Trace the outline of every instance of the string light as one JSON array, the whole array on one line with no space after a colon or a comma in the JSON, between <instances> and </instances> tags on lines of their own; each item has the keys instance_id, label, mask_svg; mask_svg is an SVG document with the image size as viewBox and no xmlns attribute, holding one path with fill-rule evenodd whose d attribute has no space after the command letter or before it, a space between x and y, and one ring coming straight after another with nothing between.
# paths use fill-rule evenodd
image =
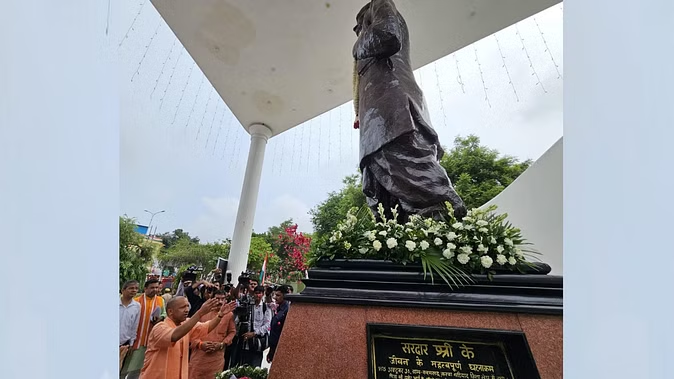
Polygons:
<instances>
[{"instance_id":1,"label":"string light","mask_svg":"<svg viewBox=\"0 0 674 379\"><path fill-rule=\"evenodd\" d=\"M293 128L292 133L293 133L292 144L292 148L290 166L290 171L292 174L293 170L293 167L295 159L296 143L297 138L296 137L297 132L297 128Z\"/></svg>"},{"instance_id":2,"label":"string light","mask_svg":"<svg viewBox=\"0 0 674 379\"><path fill-rule=\"evenodd\" d=\"M453 58L454 58L458 76L457 77L457 81L460 86L463 93L464 94L465 94L465 90L464 85L459 67L459 62L457 58L456 57L456 53L452 54Z\"/></svg>"},{"instance_id":3,"label":"string light","mask_svg":"<svg viewBox=\"0 0 674 379\"><path fill-rule=\"evenodd\" d=\"M510 75L509 70L506 64L505 57L502 51L499 40L496 34L494 34L494 35L497 45L499 53L502 59L503 65L502 67L505 69L509 82L514 93L516 98L517 102L519 102L519 97L513 82Z\"/></svg>"},{"instance_id":4,"label":"string light","mask_svg":"<svg viewBox=\"0 0 674 379\"><path fill-rule=\"evenodd\" d=\"M180 60L180 59L183 55L184 49L181 49L180 53L173 67L172 72L170 76L166 86L160 99L160 111L163 106L164 99L168 89L172 83L172 79L175 73L175 71Z\"/></svg>"},{"instance_id":5,"label":"string light","mask_svg":"<svg viewBox=\"0 0 674 379\"><path fill-rule=\"evenodd\" d=\"M436 82L439 94L440 100L440 107L442 112L444 125L448 128L446 112L445 112L443 96L441 87L439 75L437 69L437 62L434 62L434 65L433 65L436 78Z\"/></svg>"},{"instance_id":6,"label":"string light","mask_svg":"<svg viewBox=\"0 0 674 379\"><path fill-rule=\"evenodd\" d=\"M337 131L338 129L339 137L339 160L341 164L343 162L342 145L342 115L341 108L337 108L339 116L339 121Z\"/></svg>"},{"instance_id":7,"label":"string light","mask_svg":"<svg viewBox=\"0 0 674 379\"><path fill-rule=\"evenodd\" d=\"M222 128L221 126L218 130L214 144L213 155L214 157L219 137L220 136L222 129ZM233 114L230 109L229 115L230 113L230 117L228 123L227 130L229 130L229 127L233 121L234 116L233 115Z\"/></svg>"},{"instance_id":8,"label":"string light","mask_svg":"<svg viewBox=\"0 0 674 379\"><path fill-rule=\"evenodd\" d=\"M536 25L542 39L545 46L545 50L549 55L551 59L556 71L558 75L557 79L563 78L559 70L559 67L554 58L548 46L547 41L535 17L533 19Z\"/></svg>"},{"instance_id":9,"label":"string light","mask_svg":"<svg viewBox=\"0 0 674 379\"><path fill-rule=\"evenodd\" d=\"M223 148L223 153L221 159L224 159L225 153L227 149L227 143L228 145L230 131L233 127L233 119L234 121L233 111L232 113L230 108L230 113L232 114L232 118L231 118L227 128L226 133L224 140L225 142L224 141L225 146Z\"/></svg>"},{"instance_id":10,"label":"string light","mask_svg":"<svg viewBox=\"0 0 674 379\"><path fill-rule=\"evenodd\" d=\"M184 94L188 84L189 84L194 68L196 64L194 62L190 69L187 80L183 89L182 88L181 96L178 103L176 107L176 111L175 113L171 124L173 125L175 122L179 108L181 104L184 97Z\"/></svg>"},{"instance_id":11,"label":"string light","mask_svg":"<svg viewBox=\"0 0 674 379\"><path fill-rule=\"evenodd\" d=\"M312 140L311 141L312 135L312 131L313 127L312 125L314 121L313 117L310 121L309 119L309 134L308 141L307 162L306 169L307 167L307 172L309 172L310 152L311 152Z\"/></svg>"},{"instance_id":12,"label":"string light","mask_svg":"<svg viewBox=\"0 0 674 379\"><path fill-rule=\"evenodd\" d=\"M176 45L177 40L174 40L174 41L170 50L165 60L162 65L162 67L160 73L155 82L155 84L150 97L152 98L155 91L158 85L160 79L163 75L164 69Z\"/></svg>"},{"instance_id":13,"label":"string light","mask_svg":"<svg viewBox=\"0 0 674 379\"><path fill-rule=\"evenodd\" d=\"M522 49L527 57L529 61L529 65L532 70L532 75L536 77L537 81L536 85L540 85L545 94L547 91L544 86L540 79L539 75L537 73L534 66L527 49L526 48L524 40L519 30L518 25L519 24L515 24L516 32L516 33L520 39L522 45Z\"/></svg>"},{"instance_id":14,"label":"string light","mask_svg":"<svg viewBox=\"0 0 674 379\"><path fill-rule=\"evenodd\" d=\"M477 63L482 83L485 96L485 99L488 104L488 105L491 109L491 106L488 95L487 88L485 83L481 66L478 56L476 47L473 45L474 52L475 56L475 60Z\"/></svg>"},{"instance_id":15,"label":"string light","mask_svg":"<svg viewBox=\"0 0 674 379\"><path fill-rule=\"evenodd\" d=\"M206 143L204 149L208 148L208 146L212 132L213 127L213 123L212 121L207 138ZM218 124L220 127L221 129L222 125L222 121L224 120L225 111L225 107L223 107L223 112L221 116ZM216 115L218 110L218 109L216 106ZM221 105L218 102L217 106ZM214 117L213 121L215 119L215 115Z\"/></svg>"},{"instance_id":16,"label":"string light","mask_svg":"<svg viewBox=\"0 0 674 379\"><path fill-rule=\"evenodd\" d=\"M213 89L212 89L209 94L209 96L206 105L204 109L204 113L203 113L199 128L198 129L195 140L195 142L197 142L200 134L201 128L203 126L203 122L209 106L213 93ZM215 114L214 113L213 119L215 118ZM216 105L216 109L217 111L217 107Z\"/></svg>"},{"instance_id":17,"label":"string light","mask_svg":"<svg viewBox=\"0 0 674 379\"><path fill-rule=\"evenodd\" d=\"M306 123L303 123L301 126L300 146L299 159L301 160L303 156L304 135L304 134L306 127ZM299 165L298 170L298 172L301 168L301 164L297 164Z\"/></svg>"},{"instance_id":18,"label":"string light","mask_svg":"<svg viewBox=\"0 0 674 379\"><path fill-rule=\"evenodd\" d=\"M203 75L199 85L193 104L185 124L185 128L184 129L185 133L187 132L187 128L195 107L200 94L201 89L203 85L205 78Z\"/></svg>"},{"instance_id":19,"label":"string light","mask_svg":"<svg viewBox=\"0 0 674 379\"><path fill-rule=\"evenodd\" d=\"M138 12L134 18L131 24L131 25L125 34L125 35L118 45L118 49L121 48L121 47L124 42L128 37L131 30L135 30L133 28L144 7L145 3L146 5L147 0L144 0Z\"/></svg>"},{"instance_id":20,"label":"string light","mask_svg":"<svg viewBox=\"0 0 674 379\"><path fill-rule=\"evenodd\" d=\"M156 36L161 25L162 25L163 19L162 20L160 16L160 20L149 42L146 46L146 49L138 65L137 69L133 75L132 74L131 82L133 82L134 78L139 72L141 66L153 41Z\"/></svg>"}]
</instances>

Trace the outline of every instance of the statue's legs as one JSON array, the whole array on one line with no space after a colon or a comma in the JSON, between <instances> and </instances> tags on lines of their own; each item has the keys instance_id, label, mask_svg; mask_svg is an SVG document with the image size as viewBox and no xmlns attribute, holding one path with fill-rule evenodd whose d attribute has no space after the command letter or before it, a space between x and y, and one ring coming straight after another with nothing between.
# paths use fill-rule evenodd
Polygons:
<instances>
[{"instance_id":1,"label":"statue's legs","mask_svg":"<svg viewBox=\"0 0 674 379\"><path fill-rule=\"evenodd\" d=\"M431 139L420 132L411 132L400 137L365 159L363 163L363 190L369 205L375 214L379 202L387 209L398 205L401 216L399 221L406 221L411 214L418 214L425 217L439 217L447 212L444 202L448 202L452 205L456 218L462 218L466 213L466 208L461 198L455 191L444 169L439 163L437 156L437 148Z\"/></svg>"}]
</instances>

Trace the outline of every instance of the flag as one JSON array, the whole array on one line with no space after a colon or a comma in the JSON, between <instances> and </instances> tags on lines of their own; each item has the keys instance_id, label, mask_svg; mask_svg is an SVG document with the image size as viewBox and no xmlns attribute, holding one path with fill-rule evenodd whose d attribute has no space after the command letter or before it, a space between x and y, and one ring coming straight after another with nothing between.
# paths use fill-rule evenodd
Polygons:
<instances>
[{"instance_id":1,"label":"flag","mask_svg":"<svg viewBox=\"0 0 674 379\"><path fill-rule=\"evenodd\" d=\"M263 284L266 277L266 269L268 257L268 254L266 254L265 257L260 273L259 284L261 285Z\"/></svg>"}]
</instances>

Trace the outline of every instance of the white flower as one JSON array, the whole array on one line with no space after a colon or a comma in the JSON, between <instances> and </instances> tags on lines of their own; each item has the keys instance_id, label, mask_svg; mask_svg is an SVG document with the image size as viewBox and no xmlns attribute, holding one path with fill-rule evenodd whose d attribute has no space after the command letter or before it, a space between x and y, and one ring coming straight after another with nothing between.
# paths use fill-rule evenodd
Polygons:
<instances>
[{"instance_id":1,"label":"white flower","mask_svg":"<svg viewBox=\"0 0 674 379\"><path fill-rule=\"evenodd\" d=\"M449 232L446 236L446 238L450 241L454 240L457 236L454 232Z\"/></svg>"},{"instance_id":2,"label":"white flower","mask_svg":"<svg viewBox=\"0 0 674 379\"><path fill-rule=\"evenodd\" d=\"M466 254L459 254L457 257L458 262L465 265L467 263L468 263L470 259L468 255Z\"/></svg>"},{"instance_id":3,"label":"white flower","mask_svg":"<svg viewBox=\"0 0 674 379\"><path fill-rule=\"evenodd\" d=\"M443 240L439 238L435 238L434 243L437 246L441 246L443 244Z\"/></svg>"},{"instance_id":4,"label":"white flower","mask_svg":"<svg viewBox=\"0 0 674 379\"><path fill-rule=\"evenodd\" d=\"M480 259L481 263L484 268L489 268L491 267L493 263L493 259L491 257L487 256L482 256Z\"/></svg>"},{"instance_id":5,"label":"white flower","mask_svg":"<svg viewBox=\"0 0 674 379\"><path fill-rule=\"evenodd\" d=\"M368 250L367 248L362 248L358 250L360 251L359 252L362 254L366 254Z\"/></svg>"},{"instance_id":6,"label":"white flower","mask_svg":"<svg viewBox=\"0 0 674 379\"><path fill-rule=\"evenodd\" d=\"M385 231L380 231L378 234L382 236L387 236L387 232Z\"/></svg>"},{"instance_id":7,"label":"white flower","mask_svg":"<svg viewBox=\"0 0 674 379\"><path fill-rule=\"evenodd\" d=\"M337 239L341 239L342 237L342 233L339 231L338 230L335 234L335 238Z\"/></svg>"},{"instance_id":8,"label":"white flower","mask_svg":"<svg viewBox=\"0 0 674 379\"><path fill-rule=\"evenodd\" d=\"M511 257L508 259L508 263L512 265L515 265L517 262L515 258L513 257Z\"/></svg>"},{"instance_id":9,"label":"white flower","mask_svg":"<svg viewBox=\"0 0 674 379\"><path fill-rule=\"evenodd\" d=\"M505 250L503 246L502 245L498 245L496 249L499 254L501 253Z\"/></svg>"},{"instance_id":10,"label":"white flower","mask_svg":"<svg viewBox=\"0 0 674 379\"><path fill-rule=\"evenodd\" d=\"M462 246L459 250L466 254L471 254L472 252L472 250L470 246Z\"/></svg>"},{"instance_id":11,"label":"white flower","mask_svg":"<svg viewBox=\"0 0 674 379\"><path fill-rule=\"evenodd\" d=\"M517 248L515 248L515 255L520 258L522 258L523 257L523 253L521 249Z\"/></svg>"},{"instance_id":12,"label":"white flower","mask_svg":"<svg viewBox=\"0 0 674 379\"><path fill-rule=\"evenodd\" d=\"M463 224L460 222L456 222L458 223L454 223L452 226L454 229L461 230L463 229Z\"/></svg>"},{"instance_id":13,"label":"white flower","mask_svg":"<svg viewBox=\"0 0 674 379\"><path fill-rule=\"evenodd\" d=\"M488 229L483 227L481 228L479 228L478 231L482 233L487 233L488 231Z\"/></svg>"},{"instance_id":14,"label":"white flower","mask_svg":"<svg viewBox=\"0 0 674 379\"><path fill-rule=\"evenodd\" d=\"M389 238L386 242L389 249L392 249L398 245L398 243L396 239L394 238Z\"/></svg>"},{"instance_id":15,"label":"white flower","mask_svg":"<svg viewBox=\"0 0 674 379\"><path fill-rule=\"evenodd\" d=\"M473 230L475 227L472 225L465 225L464 229L467 230Z\"/></svg>"},{"instance_id":16,"label":"white flower","mask_svg":"<svg viewBox=\"0 0 674 379\"><path fill-rule=\"evenodd\" d=\"M446 244L447 249L452 250L454 250L456 247L457 246L452 243L447 243L447 246Z\"/></svg>"},{"instance_id":17,"label":"white flower","mask_svg":"<svg viewBox=\"0 0 674 379\"><path fill-rule=\"evenodd\" d=\"M329 242L334 243L335 241L336 240L334 235L329 238Z\"/></svg>"},{"instance_id":18,"label":"white flower","mask_svg":"<svg viewBox=\"0 0 674 379\"><path fill-rule=\"evenodd\" d=\"M426 241L422 241L421 240L420 245L422 251L427 249L430 246L428 242Z\"/></svg>"},{"instance_id":19,"label":"white flower","mask_svg":"<svg viewBox=\"0 0 674 379\"><path fill-rule=\"evenodd\" d=\"M453 251L452 250L448 248L443 251L442 254L446 259L449 259L453 257L454 255Z\"/></svg>"},{"instance_id":20,"label":"white flower","mask_svg":"<svg viewBox=\"0 0 674 379\"><path fill-rule=\"evenodd\" d=\"M496 241L495 237L491 236L490 238L490 242L491 244L495 244L497 243L497 239Z\"/></svg>"},{"instance_id":21,"label":"white flower","mask_svg":"<svg viewBox=\"0 0 674 379\"><path fill-rule=\"evenodd\" d=\"M484 245L480 244L477 249L477 251L483 253L481 254L486 254L488 251L488 247L487 249Z\"/></svg>"},{"instance_id":22,"label":"white flower","mask_svg":"<svg viewBox=\"0 0 674 379\"><path fill-rule=\"evenodd\" d=\"M347 241L345 241L344 244L345 249L348 249L346 250L350 249L352 245Z\"/></svg>"},{"instance_id":23,"label":"white flower","mask_svg":"<svg viewBox=\"0 0 674 379\"><path fill-rule=\"evenodd\" d=\"M413 251L416 247L416 243L414 241L408 240L407 242L406 240L405 246L409 251Z\"/></svg>"},{"instance_id":24,"label":"white flower","mask_svg":"<svg viewBox=\"0 0 674 379\"><path fill-rule=\"evenodd\" d=\"M422 229L422 231L426 237L427 237L429 233L428 230L424 229Z\"/></svg>"},{"instance_id":25,"label":"white flower","mask_svg":"<svg viewBox=\"0 0 674 379\"><path fill-rule=\"evenodd\" d=\"M504 241L505 244L511 247L513 246L513 241L511 239L507 238L505 238Z\"/></svg>"},{"instance_id":26,"label":"white flower","mask_svg":"<svg viewBox=\"0 0 674 379\"><path fill-rule=\"evenodd\" d=\"M411 233L413 230L409 228L408 228L406 229L405 230L406 233Z\"/></svg>"},{"instance_id":27,"label":"white flower","mask_svg":"<svg viewBox=\"0 0 674 379\"><path fill-rule=\"evenodd\" d=\"M432 220L430 219L426 219L425 218L424 223L426 227L431 227L432 223Z\"/></svg>"},{"instance_id":28,"label":"white flower","mask_svg":"<svg viewBox=\"0 0 674 379\"><path fill-rule=\"evenodd\" d=\"M382 247L381 241L375 240L372 244L375 251L379 251Z\"/></svg>"},{"instance_id":29,"label":"white flower","mask_svg":"<svg viewBox=\"0 0 674 379\"><path fill-rule=\"evenodd\" d=\"M364 233L364 237L368 238L369 241L374 241L376 239L376 235L374 231L368 231Z\"/></svg>"},{"instance_id":30,"label":"white flower","mask_svg":"<svg viewBox=\"0 0 674 379\"><path fill-rule=\"evenodd\" d=\"M483 220L478 220L476 223L478 226L483 227L488 225L488 222Z\"/></svg>"},{"instance_id":31,"label":"white flower","mask_svg":"<svg viewBox=\"0 0 674 379\"><path fill-rule=\"evenodd\" d=\"M466 223L472 222L473 220L474 219L468 216L467 216L465 217L464 217L462 221Z\"/></svg>"},{"instance_id":32,"label":"white flower","mask_svg":"<svg viewBox=\"0 0 674 379\"><path fill-rule=\"evenodd\" d=\"M508 260L505 256L506 255L498 254L496 258L496 262L500 265L504 265Z\"/></svg>"}]
</instances>

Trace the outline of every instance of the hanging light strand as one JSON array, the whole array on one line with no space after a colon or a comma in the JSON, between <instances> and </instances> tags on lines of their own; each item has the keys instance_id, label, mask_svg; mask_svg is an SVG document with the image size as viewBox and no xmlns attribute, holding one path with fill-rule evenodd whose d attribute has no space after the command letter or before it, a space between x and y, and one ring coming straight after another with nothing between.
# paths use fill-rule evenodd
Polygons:
<instances>
[{"instance_id":1,"label":"hanging light strand","mask_svg":"<svg viewBox=\"0 0 674 379\"><path fill-rule=\"evenodd\" d=\"M535 76L537 81L536 85L540 85L545 94L547 91L544 86L534 66L530 56L526 47L525 42L519 30L518 25L519 24L515 24L516 32L516 33L520 40L522 45L522 50L524 51L527 58L529 62L529 65L532 71L532 76Z\"/></svg>"},{"instance_id":2,"label":"hanging light strand","mask_svg":"<svg viewBox=\"0 0 674 379\"><path fill-rule=\"evenodd\" d=\"M195 139L195 142L197 142L200 134L201 129L203 126L204 119L211 101L213 93L213 89L212 89L209 94L209 95L202 117ZM215 117L215 112L213 118L214 119ZM217 106L216 109L217 111Z\"/></svg>"},{"instance_id":3,"label":"hanging light strand","mask_svg":"<svg viewBox=\"0 0 674 379\"><path fill-rule=\"evenodd\" d=\"M155 84L150 97L152 98L155 91L158 85L159 81L163 75L165 67L171 56L176 45L177 40L174 40L174 41L170 50L167 56L162 65L161 70L159 75L155 81Z\"/></svg>"},{"instance_id":4,"label":"hanging light strand","mask_svg":"<svg viewBox=\"0 0 674 379\"><path fill-rule=\"evenodd\" d=\"M477 50L475 46L473 45L474 52L475 56L475 60L477 63L482 83L485 96L485 99L489 107L490 109L491 107L490 101L489 99L486 85L484 80L483 71L482 71L480 62L478 56Z\"/></svg>"},{"instance_id":5,"label":"hanging light strand","mask_svg":"<svg viewBox=\"0 0 674 379\"><path fill-rule=\"evenodd\" d=\"M117 49L121 48L121 47L124 42L128 37L134 26L144 7L144 6L147 2L147 0L144 0L139 9L139 10L135 16L129 28L120 42Z\"/></svg>"},{"instance_id":6,"label":"hanging light strand","mask_svg":"<svg viewBox=\"0 0 674 379\"><path fill-rule=\"evenodd\" d=\"M509 83L515 95L517 102L519 102L519 97L513 82L510 75L509 70L506 63L505 57L502 51L499 40L496 34L494 34L500 56L501 56L503 65L501 66L504 68L508 78Z\"/></svg>"},{"instance_id":7,"label":"hanging light strand","mask_svg":"<svg viewBox=\"0 0 674 379\"><path fill-rule=\"evenodd\" d=\"M208 148L209 143L211 135L212 135L212 131L214 124L213 122L212 122L210 127L205 146L205 148ZM222 127L222 122L224 118L225 110L224 106L223 108L223 112L221 116L218 124ZM220 106L219 102L217 105L215 114L218 114L217 113L219 105ZM215 120L215 115L214 116L213 120Z\"/></svg>"},{"instance_id":8,"label":"hanging light strand","mask_svg":"<svg viewBox=\"0 0 674 379\"><path fill-rule=\"evenodd\" d=\"M536 25L541 37L545 47L545 52L547 52L550 58L551 59L557 73L558 74L557 79L559 79L563 78L558 65L555 60L553 55L548 46L547 41L535 17L533 19Z\"/></svg>"},{"instance_id":9,"label":"hanging light strand","mask_svg":"<svg viewBox=\"0 0 674 379\"><path fill-rule=\"evenodd\" d=\"M178 64L183 54L184 50L185 49L181 49L180 53L173 67L172 72L170 76L166 86L160 99L160 111L163 106L163 104L167 91L170 86Z\"/></svg>"},{"instance_id":10,"label":"hanging light strand","mask_svg":"<svg viewBox=\"0 0 674 379\"><path fill-rule=\"evenodd\" d=\"M464 85L461 74L459 66L459 62L456 56L456 52L455 54L454 52L453 57L454 58L457 71L457 82L460 86L463 94L465 94L465 90Z\"/></svg>"},{"instance_id":11,"label":"hanging light strand","mask_svg":"<svg viewBox=\"0 0 674 379\"><path fill-rule=\"evenodd\" d=\"M178 112L184 96L185 91L190 81L196 63L193 63L192 67L190 69L184 88L182 89L180 98L178 103L176 106L176 110L171 124L173 125L175 123Z\"/></svg>"},{"instance_id":12,"label":"hanging light strand","mask_svg":"<svg viewBox=\"0 0 674 379\"><path fill-rule=\"evenodd\" d=\"M185 124L184 131L186 134L189 123L189 122L193 113L200 94L201 89L203 85L205 78L203 75L196 93L192 108L191 109Z\"/></svg>"},{"instance_id":13,"label":"hanging light strand","mask_svg":"<svg viewBox=\"0 0 674 379\"><path fill-rule=\"evenodd\" d=\"M444 124L446 128L448 128L446 112L444 106L443 92L440 83L440 78L437 69L437 62L434 62L434 71L436 78L436 83L439 95L440 105L441 110L443 117L443 124Z\"/></svg>"},{"instance_id":14,"label":"hanging light strand","mask_svg":"<svg viewBox=\"0 0 674 379\"><path fill-rule=\"evenodd\" d=\"M161 16L158 24L146 47L145 51L138 64L138 66L136 70L132 76L131 81L132 82L137 74L139 74L140 69L145 58L146 57L150 47L152 44L157 34L159 29L163 22L163 18L162 20Z\"/></svg>"}]
</instances>

